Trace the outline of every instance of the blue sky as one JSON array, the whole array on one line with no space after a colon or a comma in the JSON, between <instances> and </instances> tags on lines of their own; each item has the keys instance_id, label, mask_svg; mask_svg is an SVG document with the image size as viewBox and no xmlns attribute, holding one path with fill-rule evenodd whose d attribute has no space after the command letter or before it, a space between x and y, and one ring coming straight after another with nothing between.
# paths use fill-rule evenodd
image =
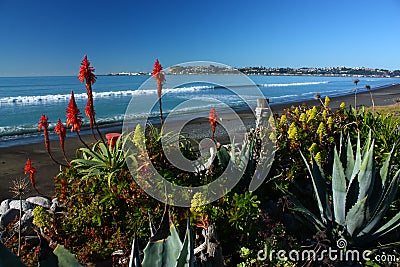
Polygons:
<instances>
[{"instance_id":1,"label":"blue sky","mask_svg":"<svg viewBox=\"0 0 400 267\"><path fill-rule=\"evenodd\" d=\"M206 1L148 1L118 0L113 1L41 0L0 0L0 76L61 75L77 75L83 55L87 54L98 74L123 71L151 71L154 60L158 57L163 67L188 61L202 60L215 61L233 66L302 67L360 66L393 69L400 69L400 0L341 0L333 1L311 0L296 0Z\"/></svg>"}]
</instances>

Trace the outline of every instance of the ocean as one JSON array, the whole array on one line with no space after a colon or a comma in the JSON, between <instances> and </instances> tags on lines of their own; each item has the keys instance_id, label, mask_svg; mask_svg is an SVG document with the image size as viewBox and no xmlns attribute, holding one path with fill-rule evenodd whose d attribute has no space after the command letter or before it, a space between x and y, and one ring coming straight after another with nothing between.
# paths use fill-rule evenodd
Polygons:
<instances>
[{"instance_id":1,"label":"ocean","mask_svg":"<svg viewBox=\"0 0 400 267\"><path fill-rule=\"evenodd\" d=\"M245 78L234 75L166 75L166 82L163 87L163 110L165 115L174 110L174 114L182 115L192 113L206 113L212 107L223 109L225 107L239 108L255 105L260 92L264 97L269 98L270 104L312 99L316 93L332 96L350 94L354 93L355 86L352 77L277 76L249 76ZM65 110L70 98L71 89L74 91L77 104L83 115L85 124L89 123L84 115L84 109L86 102L86 92L85 85L80 83L76 76L48 77L0 77L0 147L5 147L42 141L42 133L38 131L37 127L40 116L44 113L49 119L51 128L55 126L58 118L65 122ZM128 105L134 106L134 112L130 111L129 115L139 119L148 116L148 108L151 116L158 116L158 106L153 102L157 97L156 84L151 76L98 76L96 82L93 86L95 108L97 121L101 124L117 124L123 121ZM365 85L370 85L372 90L389 85L400 83L400 78L359 78L358 91L365 91ZM232 91L228 88L236 88ZM186 100L190 104L185 105Z\"/></svg>"}]
</instances>

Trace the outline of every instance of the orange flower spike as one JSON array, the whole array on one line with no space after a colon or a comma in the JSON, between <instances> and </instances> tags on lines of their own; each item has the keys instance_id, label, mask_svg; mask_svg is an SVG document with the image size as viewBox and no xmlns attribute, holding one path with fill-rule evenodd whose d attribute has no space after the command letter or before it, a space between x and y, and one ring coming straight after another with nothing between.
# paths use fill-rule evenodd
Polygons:
<instances>
[{"instance_id":1,"label":"orange flower spike","mask_svg":"<svg viewBox=\"0 0 400 267\"><path fill-rule=\"evenodd\" d=\"M212 131L212 139L214 139L215 129L216 129L218 116L214 108L213 107L210 111L209 116L209 121L211 125Z\"/></svg>"},{"instance_id":2,"label":"orange flower spike","mask_svg":"<svg viewBox=\"0 0 400 267\"><path fill-rule=\"evenodd\" d=\"M38 128L40 131L43 127L44 131L45 144L47 152L50 153L50 142L49 138L48 129L49 124L48 119L43 113L39 121L38 126L39 124Z\"/></svg>"},{"instance_id":3,"label":"orange flower spike","mask_svg":"<svg viewBox=\"0 0 400 267\"><path fill-rule=\"evenodd\" d=\"M153 74L153 76L158 74L162 69L162 67L157 58L156 61L154 65L152 76Z\"/></svg>"},{"instance_id":4,"label":"orange flower spike","mask_svg":"<svg viewBox=\"0 0 400 267\"><path fill-rule=\"evenodd\" d=\"M54 132L58 135L59 135L60 142L60 146L64 152L65 139L66 137L66 130L63 125L60 119L59 118L56 127L55 125Z\"/></svg>"},{"instance_id":5,"label":"orange flower spike","mask_svg":"<svg viewBox=\"0 0 400 267\"><path fill-rule=\"evenodd\" d=\"M66 110L67 121L66 122L67 127L71 125L72 126L71 131L71 132L76 131L74 132L79 132L82 124L82 117L78 114L80 114L80 111L77 106L74 95L73 90L71 93L71 97L70 101Z\"/></svg>"},{"instance_id":6,"label":"orange flower spike","mask_svg":"<svg viewBox=\"0 0 400 267\"><path fill-rule=\"evenodd\" d=\"M90 62L88 60L86 55L85 55L83 60L82 61L80 69L80 74L79 72L78 78L81 82L85 82L83 81L86 80L86 83L89 84L94 84L96 81L96 77L94 74L95 69L94 68L90 66Z\"/></svg>"},{"instance_id":7,"label":"orange flower spike","mask_svg":"<svg viewBox=\"0 0 400 267\"><path fill-rule=\"evenodd\" d=\"M24 171L26 171L23 173L28 174L29 172L30 181L33 187L36 188L35 185L35 180L36 170L33 166L32 168L31 159L30 161L29 157L26 163Z\"/></svg>"},{"instance_id":8,"label":"orange flower spike","mask_svg":"<svg viewBox=\"0 0 400 267\"><path fill-rule=\"evenodd\" d=\"M94 119L95 115L93 98L92 87L91 85L95 83L96 79L96 77L94 74L95 68L91 67L86 55L85 54L84 58L81 63L80 72L78 76L78 79L82 82L86 81L86 87L88 98L88 100L85 109L85 113L87 117L88 117L90 121L90 125L91 129L93 129Z\"/></svg>"},{"instance_id":9,"label":"orange flower spike","mask_svg":"<svg viewBox=\"0 0 400 267\"><path fill-rule=\"evenodd\" d=\"M155 80L156 80L157 86L158 100L159 104L160 114L161 126L163 123L163 119L162 104L161 100L162 94L162 88L164 81L165 83L165 78L164 74L162 70L162 67L158 60L159 59L156 59L153 70L152 75Z\"/></svg>"}]
</instances>

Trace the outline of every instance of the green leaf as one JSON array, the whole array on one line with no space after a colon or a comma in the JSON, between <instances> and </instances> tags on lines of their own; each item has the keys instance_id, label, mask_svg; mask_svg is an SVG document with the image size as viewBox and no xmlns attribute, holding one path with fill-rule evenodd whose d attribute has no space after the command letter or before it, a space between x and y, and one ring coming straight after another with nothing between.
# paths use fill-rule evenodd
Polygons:
<instances>
[{"instance_id":1,"label":"green leaf","mask_svg":"<svg viewBox=\"0 0 400 267\"><path fill-rule=\"evenodd\" d=\"M370 211L374 213L373 214L367 225L360 234L365 235L369 233L375 228L376 228L378 224L390 206L391 202L393 201L396 196L397 190L399 186L400 173L400 169L394 176L390 184L383 193L378 205L375 211Z\"/></svg>"},{"instance_id":2,"label":"green leaf","mask_svg":"<svg viewBox=\"0 0 400 267\"><path fill-rule=\"evenodd\" d=\"M348 232L350 236L356 235L360 228L365 222L365 218L366 204L367 196L359 201L351 208L347 214L346 219L346 227Z\"/></svg>"},{"instance_id":3,"label":"green leaf","mask_svg":"<svg viewBox=\"0 0 400 267\"><path fill-rule=\"evenodd\" d=\"M313 164L311 169L308 163L303 154L300 152L303 159L311 176L314 190L317 200L321 218L325 225L329 219L330 222L332 219L332 215L331 210L329 206L329 202L327 193L326 184L325 178L318 164L314 158L312 160Z\"/></svg>"},{"instance_id":4,"label":"green leaf","mask_svg":"<svg viewBox=\"0 0 400 267\"><path fill-rule=\"evenodd\" d=\"M225 147L223 146L221 146L217 153L217 155L219 162L223 168L226 168L228 165L230 161L230 157L229 153Z\"/></svg>"},{"instance_id":5,"label":"green leaf","mask_svg":"<svg viewBox=\"0 0 400 267\"><path fill-rule=\"evenodd\" d=\"M369 149L365 151L364 157L361 165L359 175L358 173L359 190L358 201L369 195L372 188L373 180L374 159L373 156L374 145L374 141L372 141L372 143Z\"/></svg>"},{"instance_id":6,"label":"green leaf","mask_svg":"<svg viewBox=\"0 0 400 267\"><path fill-rule=\"evenodd\" d=\"M193 237L190 228L190 222L188 218L187 223L187 225L186 232L183 244L182 249L178 258L177 261L176 267L193 267L194 265L194 248Z\"/></svg>"},{"instance_id":7,"label":"green leaf","mask_svg":"<svg viewBox=\"0 0 400 267\"><path fill-rule=\"evenodd\" d=\"M341 163L340 158L336 149L334 151L334 159L332 177L332 186L334 214L335 221L339 224L343 226L346 220L345 216L346 208L345 210L346 196L346 180L343 167Z\"/></svg>"},{"instance_id":8,"label":"green leaf","mask_svg":"<svg viewBox=\"0 0 400 267\"><path fill-rule=\"evenodd\" d=\"M58 266L61 267L82 267L81 263L80 265L74 254L72 254L62 245L57 245L57 247L55 248L53 253L57 256L58 260Z\"/></svg>"},{"instance_id":9,"label":"green leaf","mask_svg":"<svg viewBox=\"0 0 400 267\"><path fill-rule=\"evenodd\" d=\"M346 177L350 180L351 177L354 169L355 163L352 146L350 138L350 136L348 136L347 141L347 158L346 156L347 161L346 168Z\"/></svg>"},{"instance_id":10,"label":"green leaf","mask_svg":"<svg viewBox=\"0 0 400 267\"><path fill-rule=\"evenodd\" d=\"M287 195L293 204L293 207L290 208L291 211L297 212L304 216L305 219L312 224L313 227L319 231L321 231L326 228L326 225L322 223L318 217L309 210L302 205L302 204L293 194L286 190L281 187L277 184L277 188L281 190L285 195Z\"/></svg>"},{"instance_id":11,"label":"green leaf","mask_svg":"<svg viewBox=\"0 0 400 267\"><path fill-rule=\"evenodd\" d=\"M26 265L22 263L22 262L19 257L10 251L4 244L0 242L0 266L26 267Z\"/></svg>"},{"instance_id":12,"label":"green leaf","mask_svg":"<svg viewBox=\"0 0 400 267\"><path fill-rule=\"evenodd\" d=\"M388 233L396 229L400 226L400 212L399 212L390 220L384 225L377 230L374 234L375 235L377 235L376 238L379 238Z\"/></svg>"},{"instance_id":13,"label":"green leaf","mask_svg":"<svg viewBox=\"0 0 400 267\"><path fill-rule=\"evenodd\" d=\"M132 244L131 252L130 256L129 267L142 267L141 262L140 254L139 249L139 245L137 240L136 233L135 235Z\"/></svg>"},{"instance_id":14,"label":"green leaf","mask_svg":"<svg viewBox=\"0 0 400 267\"><path fill-rule=\"evenodd\" d=\"M386 186L386 181L389 175L390 170L390 166L391 166L394 153L394 150L396 145L393 145L393 147L389 155L386 159L384 163L381 168L380 173L380 174L382 181L382 187L385 188Z\"/></svg>"},{"instance_id":15,"label":"green leaf","mask_svg":"<svg viewBox=\"0 0 400 267\"><path fill-rule=\"evenodd\" d=\"M149 242L144 250L144 258L142 264L143 267L166 267L175 266L179 255L182 248L182 245L175 227L171 222L170 214L169 209L169 205L166 204L163 217L159 227L154 235L151 237Z\"/></svg>"}]
</instances>

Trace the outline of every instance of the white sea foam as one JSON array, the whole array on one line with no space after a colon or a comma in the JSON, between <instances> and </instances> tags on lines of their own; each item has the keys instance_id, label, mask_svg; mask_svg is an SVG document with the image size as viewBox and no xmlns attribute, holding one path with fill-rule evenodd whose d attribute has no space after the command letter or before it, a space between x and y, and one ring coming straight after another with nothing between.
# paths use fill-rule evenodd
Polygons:
<instances>
[{"instance_id":1,"label":"white sea foam","mask_svg":"<svg viewBox=\"0 0 400 267\"><path fill-rule=\"evenodd\" d=\"M323 81L321 82L306 82L288 83L284 83L266 84L261 84L261 86L266 87L280 87L297 86L315 85L322 84L326 84L330 82L328 81Z\"/></svg>"},{"instance_id":2,"label":"white sea foam","mask_svg":"<svg viewBox=\"0 0 400 267\"><path fill-rule=\"evenodd\" d=\"M23 96L18 96L0 97L0 105L31 105L44 103L65 102L69 101L71 94L57 94L55 95L45 95ZM93 92L94 99L100 99L120 97L131 97L137 95L152 95L157 94L157 89L151 89L149 90L125 90L117 91L97 92ZM213 86L190 86L192 87L172 88L167 88L163 89L163 94L170 93L188 93L202 90L206 90L213 89ZM87 99L86 93L80 93L74 95L76 100Z\"/></svg>"}]
</instances>

